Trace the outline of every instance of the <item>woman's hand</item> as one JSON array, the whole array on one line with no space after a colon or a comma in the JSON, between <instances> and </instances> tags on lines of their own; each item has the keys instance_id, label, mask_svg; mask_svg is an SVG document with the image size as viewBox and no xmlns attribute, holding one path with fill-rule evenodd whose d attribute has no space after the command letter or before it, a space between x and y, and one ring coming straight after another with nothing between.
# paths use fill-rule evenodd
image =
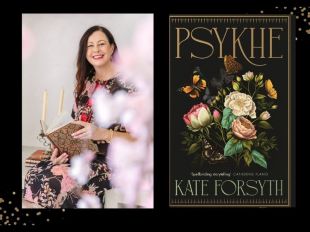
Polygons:
<instances>
[{"instance_id":1,"label":"woman's hand","mask_svg":"<svg viewBox=\"0 0 310 232\"><path fill-rule=\"evenodd\" d=\"M56 147L54 150L52 146L53 151L50 159L54 165L61 164L63 164L67 162L68 160L68 154L66 153L64 153L59 156L58 155L58 150Z\"/></svg>"},{"instance_id":2,"label":"woman's hand","mask_svg":"<svg viewBox=\"0 0 310 232\"><path fill-rule=\"evenodd\" d=\"M84 126L84 128L80 129L81 130L75 132L72 134L73 138L78 139L87 139L98 140L102 140L107 137L108 133L108 130L103 128L99 128L94 125L93 124L81 121L77 121L73 122L73 123Z\"/></svg>"}]
</instances>

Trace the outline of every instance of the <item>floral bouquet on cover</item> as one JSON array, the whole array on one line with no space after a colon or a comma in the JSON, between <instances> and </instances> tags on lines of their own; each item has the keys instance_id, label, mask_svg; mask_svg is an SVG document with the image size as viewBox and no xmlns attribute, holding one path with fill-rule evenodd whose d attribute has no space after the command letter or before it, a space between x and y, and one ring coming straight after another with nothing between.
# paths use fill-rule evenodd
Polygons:
<instances>
[{"instance_id":1,"label":"floral bouquet on cover","mask_svg":"<svg viewBox=\"0 0 310 232\"><path fill-rule=\"evenodd\" d=\"M237 75L233 78L229 86L218 88L217 94L207 101L202 100L199 104L193 105L183 118L188 130L182 133L184 137L183 143L186 147L187 154L196 154L199 158L207 161L212 164L226 161L230 158L234 159L236 166L243 162L248 166L255 164L267 169L267 163L271 151L276 148L276 136L270 136L272 126L268 120L272 117L272 111L277 109L276 101L278 96L271 80L264 78L263 74L256 75L251 71L244 73L241 77ZM208 93L208 83L204 82L206 93ZM200 77L196 74L196 79Z\"/></svg>"}]
</instances>

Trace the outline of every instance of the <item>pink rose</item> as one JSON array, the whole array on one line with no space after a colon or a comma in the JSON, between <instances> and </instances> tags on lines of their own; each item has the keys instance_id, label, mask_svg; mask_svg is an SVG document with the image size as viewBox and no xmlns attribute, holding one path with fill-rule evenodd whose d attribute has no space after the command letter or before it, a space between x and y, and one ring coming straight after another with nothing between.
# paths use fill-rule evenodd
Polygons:
<instances>
[{"instance_id":1,"label":"pink rose","mask_svg":"<svg viewBox=\"0 0 310 232\"><path fill-rule=\"evenodd\" d=\"M258 138L256 136L256 131L254 126L251 121L250 121L244 117L239 117L233 121L232 124L232 130L234 134L235 135L239 138L249 140Z\"/></svg>"},{"instance_id":2,"label":"pink rose","mask_svg":"<svg viewBox=\"0 0 310 232\"><path fill-rule=\"evenodd\" d=\"M213 117L216 122L219 122L221 119L221 114L216 110L214 110L213 113Z\"/></svg>"},{"instance_id":3,"label":"pink rose","mask_svg":"<svg viewBox=\"0 0 310 232\"><path fill-rule=\"evenodd\" d=\"M208 125L212 122L212 118L211 113L207 105L202 103L196 105L194 105L188 113L183 116L183 119L185 123L193 129L199 129Z\"/></svg>"}]
</instances>

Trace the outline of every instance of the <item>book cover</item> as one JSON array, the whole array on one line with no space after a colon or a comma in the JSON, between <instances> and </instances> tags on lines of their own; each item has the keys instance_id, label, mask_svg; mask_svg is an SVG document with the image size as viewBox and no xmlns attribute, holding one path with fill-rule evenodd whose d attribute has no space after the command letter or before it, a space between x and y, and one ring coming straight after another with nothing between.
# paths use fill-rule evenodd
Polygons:
<instances>
[{"instance_id":1,"label":"book cover","mask_svg":"<svg viewBox=\"0 0 310 232\"><path fill-rule=\"evenodd\" d=\"M294 115L292 108L294 96L294 23L292 17L288 15L175 15L169 17L169 84L170 94L169 103L170 107L169 150L169 206L174 207L199 206L206 207L289 207L295 205L295 155L292 147L294 132L292 126Z\"/></svg>"},{"instance_id":2,"label":"book cover","mask_svg":"<svg viewBox=\"0 0 310 232\"><path fill-rule=\"evenodd\" d=\"M34 164L38 163L42 160L49 157L48 153L46 152L48 151L42 150L37 150L34 152L26 158L25 163L28 164Z\"/></svg>"},{"instance_id":3,"label":"book cover","mask_svg":"<svg viewBox=\"0 0 310 232\"><path fill-rule=\"evenodd\" d=\"M47 156L45 153L45 150L37 150L31 154L26 158L26 162L29 161L39 161L43 159L43 158Z\"/></svg>"},{"instance_id":4,"label":"book cover","mask_svg":"<svg viewBox=\"0 0 310 232\"><path fill-rule=\"evenodd\" d=\"M40 122L43 133L49 140L58 150L59 154L66 153L68 154L70 159L73 156L81 154L85 150L89 150L94 152L98 152L98 148L96 144L92 140L88 139L86 140L76 139L71 136L71 134L83 128L84 126L73 123L72 119L67 113L63 113L63 114L55 118L48 128L45 123L41 120Z\"/></svg>"}]
</instances>

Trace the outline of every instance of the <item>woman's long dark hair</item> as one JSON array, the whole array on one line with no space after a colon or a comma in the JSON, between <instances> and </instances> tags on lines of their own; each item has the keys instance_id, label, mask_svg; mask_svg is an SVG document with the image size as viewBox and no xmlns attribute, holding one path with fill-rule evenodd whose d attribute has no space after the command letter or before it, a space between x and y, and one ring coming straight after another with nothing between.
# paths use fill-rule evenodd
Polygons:
<instances>
[{"instance_id":1,"label":"woman's long dark hair","mask_svg":"<svg viewBox=\"0 0 310 232\"><path fill-rule=\"evenodd\" d=\"M116 53L117 55L117 47L116 43L112 34L107 28L100 26L94 26L90 28L83 34L83 35L80 41L79 46L79 50L77 60L77 69L76 78L75 97L77 105L78 103L79 98L85 87L85 83L86 79L94 74L94 69L92 65L90 64L86 58L87 50L87 46L88 38L96 31L102 31L107 37L110 44L110 45L114 45L114 48L112 56L113 58Z\"/></svg>"}]
</instances>

